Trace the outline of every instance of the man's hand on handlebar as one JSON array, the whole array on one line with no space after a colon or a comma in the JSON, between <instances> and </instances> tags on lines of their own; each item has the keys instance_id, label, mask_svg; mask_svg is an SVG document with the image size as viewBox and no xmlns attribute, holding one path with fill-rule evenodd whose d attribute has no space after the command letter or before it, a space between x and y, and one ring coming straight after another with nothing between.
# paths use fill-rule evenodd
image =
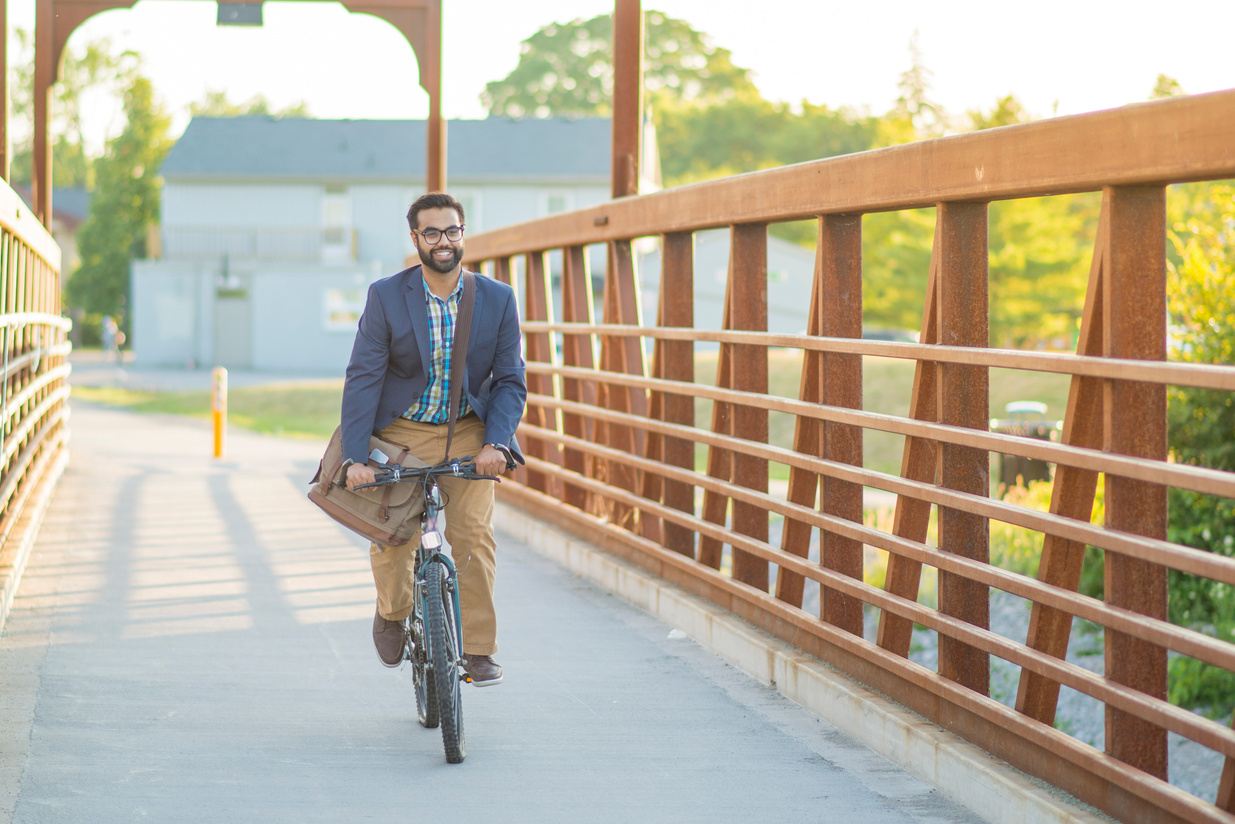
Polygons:
<instances>
[{"instance_id":1,"label":"man's hand on handlebar","mask_svg":"<svg viewBox=\"0 0 1235 824\"><path fill-rule=\"evenodd\" d=\"M357 486L374 482L376 477L373 468L365 464L352 463L347 469L346 480L347 487L354 490Z\"/></svg>"},{"instance_id":2,"label":"man's hand on handlebar","mask_svg":"<svg viewBox=\"0 0 1235 824\"><path fill-rule=\"evenodd\" d=\"M476 470L477 474L500 476L507 470L507 463L506 456L500 451L489 444L485 444L475 459Z\"/></svg>"}]
</instances>

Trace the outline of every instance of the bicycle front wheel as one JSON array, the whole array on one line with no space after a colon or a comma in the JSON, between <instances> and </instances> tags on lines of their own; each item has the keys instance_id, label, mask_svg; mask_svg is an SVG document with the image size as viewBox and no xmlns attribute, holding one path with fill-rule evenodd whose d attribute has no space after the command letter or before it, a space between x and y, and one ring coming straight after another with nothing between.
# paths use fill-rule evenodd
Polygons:
<instances>
[{"instance_id":1,"label":"bicycle front wheel","mask_svg":"<svg viewBox=\"0 0 1235 824\"><path fill-rule=\"evenodd\" d=\"M408 657L412 662L413 682L416 702L418 721L424 728L435 728L439 726L439 706L435 683L430 672L422 604L419 600L409 620L410 628L410 648Z\"/></svg>"},{"instance_id":2,"label":"bicycle front wheel","mask_svg":"<svg viewBox=\"0 0 1235 824\"><path fill-rule=\"evenodd\" d=\"M428 563L425 571L426 589L424 601L425 607L425 631L431 665L431 674L438 701L440 723L447 762L460 764L465 758L465 748L461 702L461 683L458 663L460 659L454 602L453 583L447 576L444 563Z\"/></svg>"}]
</instances>

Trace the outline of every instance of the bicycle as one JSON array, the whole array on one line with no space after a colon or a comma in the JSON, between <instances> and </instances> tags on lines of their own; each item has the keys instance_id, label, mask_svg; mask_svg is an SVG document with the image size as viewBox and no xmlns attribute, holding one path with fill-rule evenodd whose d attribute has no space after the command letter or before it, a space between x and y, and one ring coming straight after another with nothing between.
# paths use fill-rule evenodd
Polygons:
<instances>
[{"instance_id":1,"label":"bicycle","mask_svg":"<svg viewBox=\"0 0 1235 824\"><path fill-rule=\"evenodd\" d=\"M441 727L447 763L460 763L466 758L460 687L468 678L463 668L461 614L456 569L451 558L442 553L443 541L437 518L445 505L437 479L446 476L474 480L501 480L497 476L477 474L471 457L449 459L430 467L407 468L389 464L387 456L376 453L370 458L379 470L374 482L356 487L360 489L404 482L422 483L425 507L421 517L421 535L416 554L413 611L404 622L404 659L411 662L419 723L426 728Z\"/></svg>"}]
</instances>

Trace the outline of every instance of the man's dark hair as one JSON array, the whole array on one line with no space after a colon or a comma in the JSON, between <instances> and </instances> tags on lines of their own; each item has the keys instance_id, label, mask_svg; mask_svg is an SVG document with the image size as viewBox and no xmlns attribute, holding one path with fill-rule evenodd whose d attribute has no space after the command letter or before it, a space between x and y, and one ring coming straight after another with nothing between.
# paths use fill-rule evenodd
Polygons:
<instances>
[{"instance_id":1,"label":"man's dark hair","mask_svg":"<svg viewBox=\"0 0 1235 824\"><path fill-rule=\"evenodd\" d=\"M421 196L413 202L407 214L408 225L411 230L418 230L418 216L420 212L430 209L454 209L459 215L460 224L464 224L465 218L463 206L449 194L442 192L432 192Z\"/></svg>"}]
</instances>

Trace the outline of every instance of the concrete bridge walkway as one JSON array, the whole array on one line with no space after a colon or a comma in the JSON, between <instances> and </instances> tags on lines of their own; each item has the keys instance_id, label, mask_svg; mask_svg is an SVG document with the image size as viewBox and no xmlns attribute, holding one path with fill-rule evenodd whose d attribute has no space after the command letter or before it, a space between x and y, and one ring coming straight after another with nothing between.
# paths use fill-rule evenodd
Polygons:
<instances>
[{"instance_id":1,"label":"concrete bridge walkway","mask_svg":"<svg viewBox=\"0 0 1235 824\"><path fill-rule=\"evenodd\" d=\"M380 667L369 637L374 595L363 544L322 517L303 497L320 446L231 431L227 460L213 461L209 428L201 422L76 405L73 414L73 460L40 536L0 643L0 822L350 822L355 821L596 822L977 822L981 819L678 633L507 537L501 545L498 597L505 685L463 692L469 757L459 767L445 764L439 732L420 729L415 719L410 672Z\"/></svg>"}]
</instances>

